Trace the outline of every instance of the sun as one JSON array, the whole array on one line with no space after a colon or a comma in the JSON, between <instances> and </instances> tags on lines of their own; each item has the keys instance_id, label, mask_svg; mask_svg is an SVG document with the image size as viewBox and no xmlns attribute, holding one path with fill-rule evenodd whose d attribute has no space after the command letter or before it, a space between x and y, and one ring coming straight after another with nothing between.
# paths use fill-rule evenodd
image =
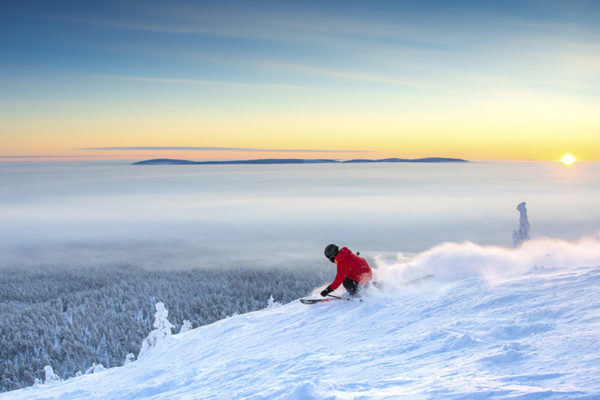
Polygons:
<instances>
[{"instance_id":1,"label":"sun","mask_svg":"<svg viewBox=\"0 0 600 400\"><path fill-rule=\"evenodd\" d=\"M564 164L568 166L573 165L576 160L574 156L570 154L566 154L562 157L561 162Z\"/></svg>"}]
</instances>

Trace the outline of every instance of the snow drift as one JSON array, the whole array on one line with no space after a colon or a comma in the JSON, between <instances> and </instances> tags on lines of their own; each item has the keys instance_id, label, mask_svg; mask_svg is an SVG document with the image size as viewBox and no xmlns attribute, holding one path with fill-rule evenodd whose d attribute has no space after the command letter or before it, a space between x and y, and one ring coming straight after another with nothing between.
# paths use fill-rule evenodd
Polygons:
<instances>
[{"instance_id":1,"label":"snow drift","mask_svg":"<svg viewBox=\"0 0 600 400\"><path fill-rule=\"evenodd\" d=\"M378 259L375 280L384 283L382 288L369 287L363 294L363 301L336 301L308 306L295 302L225 319L209 325L168 337L141 359L122 367L109 369L99 373L2 394L0 399L350 399L443 398L599 398L600 392L600 240L593 238L573 243L550 239L528 241L517 249L446 243L409 259L399 256L397 260ZM407 285L406 281L431 273L436 277L420 284Z\"/></svg>"}]
</instances>

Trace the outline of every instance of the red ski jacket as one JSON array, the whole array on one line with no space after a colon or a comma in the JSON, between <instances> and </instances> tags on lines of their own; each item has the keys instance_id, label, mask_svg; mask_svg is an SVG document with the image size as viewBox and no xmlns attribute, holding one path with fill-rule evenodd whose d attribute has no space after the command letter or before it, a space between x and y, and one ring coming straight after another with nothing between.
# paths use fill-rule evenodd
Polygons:
<instances>
[{"instance_id":1,"label":"red ski jacket","mask_svg":"<svg viewBox=\"0 0 600 400\"><path fill-rule=\"evenodd\" d=\"M344 247L339 250L335 262L337 265L337 273L333 282L328 286L335 291L343 282L345 278L349 278L357 282L363 283L370 282L372 278L372 272L370 267L365 259L354 254L348 249L348 248Z\"/></svg>"}]
</instances>

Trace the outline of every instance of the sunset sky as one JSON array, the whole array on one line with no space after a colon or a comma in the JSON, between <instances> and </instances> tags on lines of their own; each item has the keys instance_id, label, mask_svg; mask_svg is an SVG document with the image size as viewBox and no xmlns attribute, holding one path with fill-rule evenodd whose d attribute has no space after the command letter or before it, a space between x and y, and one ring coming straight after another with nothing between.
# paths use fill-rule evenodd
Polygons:
<instances>
[{"instance_id":1,"label":"sunset sky","mask_svg":"<svg viewBox=\"0 0 600 400\"><path fill-rule=\"evenodd\" d=\"M179 158L199 160L261 158L363 158L443 156L480 160L558 160L567 152L582 160L600 161L600 1L224 1L21 1L3 2L0 23L0 161Z\"/></svg>"}]
</instances>

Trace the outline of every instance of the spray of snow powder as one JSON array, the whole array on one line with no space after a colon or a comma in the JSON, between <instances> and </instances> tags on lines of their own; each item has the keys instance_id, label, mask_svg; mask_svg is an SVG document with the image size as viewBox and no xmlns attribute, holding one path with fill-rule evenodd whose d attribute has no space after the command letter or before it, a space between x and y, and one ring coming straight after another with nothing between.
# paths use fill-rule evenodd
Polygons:
<instances>
[{"instance_id":1,"label":"spray of snow powder","mask_svg":"<svg viewBox=\"0 0 600 400\"><path fill-rule=\"evenodd\" d=\"M508 248L493 246L483 246L469 242L461 243L443 243L410 259L399 253L396 260L388 260L380 257L376 259L376 267L374 271L374 281L385 282L384 288L390 291L405 287L406 282L431 274L435 275L436 281L447 282L456 281L474 277L482 277L492 281L519 275L559 273L581 271L600 266L600 238L585 238L577 242L572 242L556 239L538 239L525 242L518 248Z\"/></svg>"}]
</instances>

